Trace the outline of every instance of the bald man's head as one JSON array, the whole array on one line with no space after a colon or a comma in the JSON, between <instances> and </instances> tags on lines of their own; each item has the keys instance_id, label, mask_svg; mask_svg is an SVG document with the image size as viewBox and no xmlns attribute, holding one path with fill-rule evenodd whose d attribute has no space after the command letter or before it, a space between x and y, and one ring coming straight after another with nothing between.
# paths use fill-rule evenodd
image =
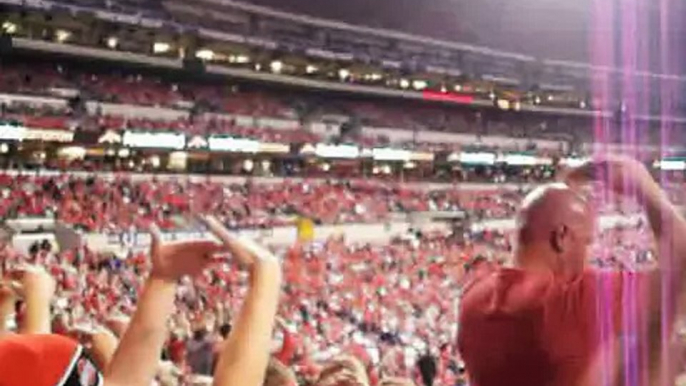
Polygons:
<instances>
[{"instance_id":1,"label":"bald man's head","mask_svg":"<svg viewBox=\"0 0 686 386\"><path fill-rule=\"evenodd\" d=\"M517 240L518 244L516 261L524 267L548 268L558 273L577 273L583 269L594 232L594 220L591 209L584 197L561 182L540 187L531 192L523 201L520 211L517 217Z\"/></svg>"}]
</instances>

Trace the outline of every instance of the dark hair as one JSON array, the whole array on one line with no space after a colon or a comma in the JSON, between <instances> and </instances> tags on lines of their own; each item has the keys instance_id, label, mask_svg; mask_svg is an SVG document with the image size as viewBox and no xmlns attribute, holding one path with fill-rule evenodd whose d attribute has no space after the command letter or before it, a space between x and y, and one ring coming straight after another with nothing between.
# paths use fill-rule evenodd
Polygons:
<instances>
[{"instance_id":1,"label":"dark hair","mask_svg":"<svg viewBox=\"0 0 686 386\"><path fill-rule=\"evenodd\" d=\"M226 339L231 331L232 330L232 326L226 322L219 327L219 332L222 337L222 338Z\"/></svg>"},{"instance_id":2,"label":"dark hair","mask_svg":"<svg viewBox=\"0 0 686 386\"><path fill-rule=\"evenodd\" d=\"M207 332L205 328L200 328L198 329L193 331L193 339L196 340L202 340L207 334Z\"/></svg>"}]
</instances>

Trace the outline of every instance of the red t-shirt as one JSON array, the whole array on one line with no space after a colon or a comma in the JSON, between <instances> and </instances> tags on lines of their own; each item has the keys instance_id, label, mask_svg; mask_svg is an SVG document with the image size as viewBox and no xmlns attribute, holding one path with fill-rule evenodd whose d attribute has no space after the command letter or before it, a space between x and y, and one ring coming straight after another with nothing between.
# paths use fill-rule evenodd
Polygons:
<instances>
[{"instance_id":1,"label":"red t-shirt","mask_svg":"<svg viewBox=\"0 0 686 386\"><path fill-rule=\"evenodd\" d=\"M645 277L633 274L590 271L572 280L527 272L517 269L485 268L480 269L475 280L469 281L465 286L460 306L458 344L473 386L525 385L530 386L576 386L584 376L589 376L591 364L602 363L597 359L601 348L613 347L622 325L622 283L629 277L636 279ZM638 288L632 284L632 289Z\"/></svg>"}]
</instances>

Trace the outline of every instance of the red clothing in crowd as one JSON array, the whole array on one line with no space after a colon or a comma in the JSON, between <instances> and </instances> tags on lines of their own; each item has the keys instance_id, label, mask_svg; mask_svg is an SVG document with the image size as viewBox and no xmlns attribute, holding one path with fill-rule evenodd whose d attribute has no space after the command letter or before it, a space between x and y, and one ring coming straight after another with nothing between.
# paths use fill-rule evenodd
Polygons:
<instances>
[{"instance_id":1,"label":"red clothing in crowd","mask_svg":"<svg viewBox=\"0 0 686 386\"><path fill-rule=\"evenodd\" d=\"M478 272L479 279L467 283L461 303L458 344L473 386L525 385L530 386L576 386L589 369L595 358L601 348L609 347L618 334L621 327L623 281L635 280L631 288L645 285L646 281L638 283L638 279L644 277L634 274L588 272L570 281L548 275L534 274L517 269L485 268L488 272Z\"/></svg>"},{"instance_id":2,"label":"red clothing in crowd","mask_svg":"<svg viewBox=\"0 0 686 386\"><path fill-rule=\"evenodd\" d=\"M283 329L283 344L281 349L275 356L280 362L289 366L295 354L297 349L297 345L296 338L289 332Z\"/></svg>"}]
</instances>

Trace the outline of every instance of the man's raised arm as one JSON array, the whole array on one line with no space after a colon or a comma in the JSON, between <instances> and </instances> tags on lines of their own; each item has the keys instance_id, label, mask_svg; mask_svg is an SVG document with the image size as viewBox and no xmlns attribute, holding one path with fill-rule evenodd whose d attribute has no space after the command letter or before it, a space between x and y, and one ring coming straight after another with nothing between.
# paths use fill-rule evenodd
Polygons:
<instances>
[{"instance_id":1,"label":"man's raised arm","mask_svg":"<svg viewBox=\"0 0 686 386\"><path fill-rule=\"evenodd\" d=\"M249 287L247 295L229 336L221 350L214 378L214 386L262 386L270 354L271 342L281 285L281 268L278 259L268 251L251 241L231 235L215 218L208 218L206 224L238 261L249 273Z\"/></svg>"},{"instance_id":2,"label":"man's raised arm","mask_svg":"<svg viewBox=\"0 0 686 386\"><path fill-rule=\"evenodd\" d=\"M183 275L196 276L212 261L211 255L218 250L218 246L212 241L191 241L162 245L160 231L154 226L151 230L152 240L151 249L152 271L139 298L136 311L104 375L106 386L149 386L157 373L161 350L168 334L167 322L174 308L176 283Z\"/></svg>"},{"instance_id":3,"label":"man's raised arm","mask_svg":"<svg viewBox=\"0 0 686 386\"><path fill-rule=\"evenodd\" d=\"M647 315L633 315L635 319L645 321L645 328L648 334L649 345L648 349L650 366L652 384L659 385L664 384L670 377L666 355L674 327L678 304L686 284L686 221L671 203L664 192L654 180L644 165L635 160L622 157L596 161L572 170L566 178L573 184L601 180L614 192L631 196L635 195L645 210L650 227L655 237L658 255L658 271L647 275L648 279L647 283L637 282L635 288L638 292L632 295L640 303L638 309L639 314L647 311ZM623 311L624 316L630 315ZM657 377L663 377L659 382ZM624 288L625 292L630 288Z\"/></svg>"}]
</instances>

